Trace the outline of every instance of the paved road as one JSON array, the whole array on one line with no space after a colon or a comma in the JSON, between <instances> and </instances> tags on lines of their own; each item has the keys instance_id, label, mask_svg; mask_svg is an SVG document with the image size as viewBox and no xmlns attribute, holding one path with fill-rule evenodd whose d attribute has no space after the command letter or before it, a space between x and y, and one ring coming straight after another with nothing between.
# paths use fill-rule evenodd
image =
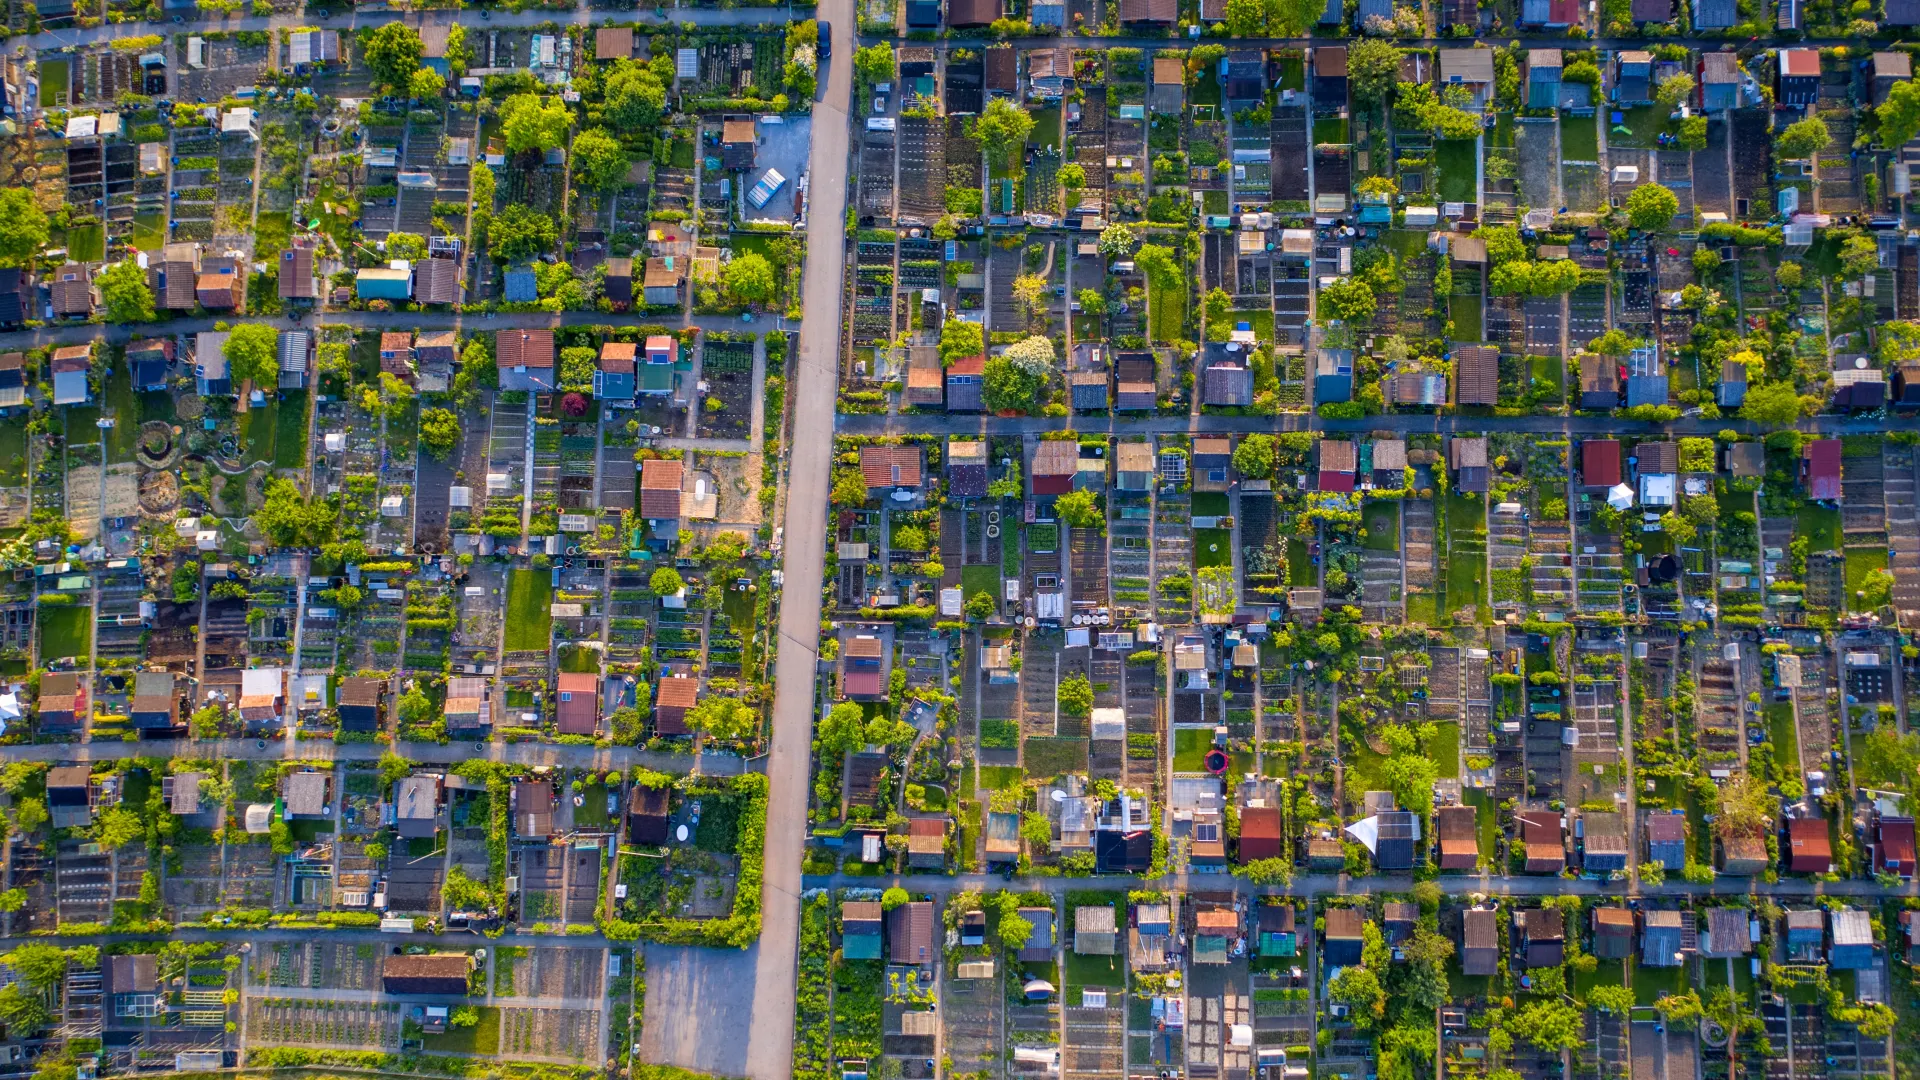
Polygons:
<instances>
[{"instance_id":1,"label":"paved road","mask_svg":"<svg viewBox=\"0 0 1920 1080\"><path fill-rule=\"evenodd\" d=\"M976 414L924 416L850 415L838 417L837 432L852 435L928 434L951 435L1035 433L1070 429L1085 433L1107 432L1114 434L1263 432L1312 430L1328 433L1363 433L1385 430L1406 433L1443 433L1456 430L1479 432L1516 431L1558 436L1611 434L1634 435L1678 434L1710 436L1725 429L1760 436L1779 428L1739 419L1684 418L1666 423L1627 420L1606 416L1495 416L1451 413L1440 415L1416 414L1377 415L1355 420L1328 420L1311 413L1292 413L1279 416L1230 415L1113 417L1086 413L1070 418L1028 417L1006 418ZM1796 425L1800 430L1832 434L1875 433L1920 427L1920 416L1895 414L1881 417L1825 415L1806 418Z\"/></svg>"},{"instance_id":2,"label":"paved road","mask_svg":"<svg viewBox=\"0 0 1920 1080\"><path fill-rule=\"evenodd\" d=\"M597 11L587 8L564 11L535 7L517 12L490 8L486 17L449 10L399 12L388 9L353 10L352 0L339 0L345 10L336 13L318 0L308 0L305 13L277 14L270 17L247 16L194 18L178 28L169 23L129 22L86 28L74 27L43 31L22 40L34 51L76 47L156 33L266 31L302 28L327 28L346 32L396 21L419 27L459 22L479 29L528 28L549 24L583 25L600 24L692 24L706 26L784 24L805 14L786 6L759 8L671 8L664 19L651 11Z\"/></svg>"},{"instance_id":3,"label":"paved road","mask_svg":"<svg viewBox=\"0 0 1920 1080\"><path fill-rule=\"evenodd\" d=\"M460 329L470 333L516 328L548 328L566 325L613 326L659 325L692 326L707 331L766 331L786 326L783 318L744 323L738 317L706 316L688 317L580 311L559 314L545 313L378 312L343 310L318 312L298 320L282 316L249 318L281 329L307 325L350 327L365 330L417 330ZM76 323L0 334L0 348L14 350L90 342L100 337L110 342L124 342L134 337L192 334L212 330L229 319L211 317L179 318L149 323L115 324Z\"/></svg>"},{"instance_id":4,"label":"paved road","mask_svg":"<svg viewBox=\"0 0 1920 1080\"><path fill-rule=\"evenodd\" d=\"M833 26L835 60L830 64L822 95L815 107L809 173L808 250L803 298L797 369L792 380L794 408L784 534L785 554L771 754L766 769L770 782L763 876L763 929L758 945L747 1075L752 1080L788 1080L792 1068L801 856L805 841L817 647L822 607L824 551L842 313L851 88L852 0L825 0L819 11Z\"/></svg>"},{"instance_id":5,"label":"paved road","mask_svg":"<svg viewBox=\"0 0 1920 1080\"><path fill-rule=\"evenodd\" d=\"M1231 876L1202 874L1155 878L1131 876L1004 878L997 874L930 875L926 874L897 875L891 878L839 874L831 876L806 876L803 888L882 888L897 885L912 892L944 897L970 890L1033 891L1058 894L1086 888L1229 892L1245 895L1282 895L1306 899L1321 896L1405 894L1413 888L1413 878L1402 876L1301 875L1289 886L1253 886ZM1693 885L1672 877L1660 886L1641 886L1630 891L1626 882L1607 882L1546 876L1448 875L1432 879L1445 893L1458 895L1481 893L1515 896L1579 895L1594 896L1766 896L1799 897L1817 895L1882 898L1920 895L1920 884L1911 882L1889 889L1870 879L1851 879L1829 882L1805 878L1782 879L1771 884L1756 878L1722 877L1710 885Z\"/></svg>"},{"instance_id":6,"label":"paved road","mask_svg":"<svg viewBox=\"0 0 1920 1080\"><path fill-rule=\"evenodd\" d=\"M282 740L225 740L214 742L182 739L133 742L99 741L81 744L53 743L7 747L6 759L67 763L145 758L181 757L199 759L375 761L391 749L416 762L428 764L455 764L480 756L502 763L609 769L637 766L665 773L682 774L694 771L695 756L620 747L600 747L490 741L480 753L468 741L447 744L404 742L392 747L377 743L336 744L330 740L308 740L290 744ZM748 770L748 761L734 754L705 753L698 756L698 772L707 775L737 775Z\"/></svg>"}]
</instances>

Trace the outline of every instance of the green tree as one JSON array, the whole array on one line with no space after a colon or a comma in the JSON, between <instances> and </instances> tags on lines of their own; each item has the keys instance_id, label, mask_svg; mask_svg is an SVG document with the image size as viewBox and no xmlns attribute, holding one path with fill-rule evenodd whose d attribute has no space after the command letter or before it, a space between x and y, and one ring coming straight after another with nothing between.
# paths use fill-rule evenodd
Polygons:
<instances>
[{"instance_id":1,"label":"green tree","mask_svg":"<svg viewBox=\"0 0 1920 1080\"><path fill-rule=\"evenodd\" d=\"M1561 1000L1537 1000L1529 1003L1510 1019L1507 1025L1514 1035L1525 1039L1542 1050L1556 1052L1573 1049L1584 1044L1584 1019L1580 1011Z\"/></svg>"},{"instance_id":2,"label":"green tree","mask_svg":"<svg viewBox=\"0 0 1920 1080\"><path fill-rule=\"evenodd\" d=\"M397 704L398 717L401 724L407 727L419 727L427 725L432 721L433 708L432 701L418 685L410 686L401 696Z\"/></svg>"},{"instance_id":3,"label":"green tree","mask_svg":"<svg viewBox=\"0 0 1920 1080\"><path fill-rule=\"evenodd\" d=\"M1124 258L1134 250L1136 239L1132 230L1124 223L1113 223L1103 229L1098 242L1098 249L1101 255L1111 259Z\"/></svg>"},{"instance_id":4,"label":"green tree","mask_svg":"<svg viewBox=\"0 0 1920 1080\"><path fill-rule=\"evenodd\" d=\"M69 953L57 946L39 943L30 943L18 947L5 955L5 964L31 988L43 992L60 985L64 979L70 963Z\"/></svg>"},{"instance_id":5,"label":"green tree","mask_svg":"<svg viewBox=\"0 0 1920 1080\"><path fill-rule=\"evenodd\" d=\"M1862 235L1853 235L1845 238L1840 251L1840 267L1842 276L1851 279L1864 278L1878 267L1878 252L1876 242L1870 237Z\"/></svg>"},{"instance_id":6,"label":"green tree","mask_svg":"<svg viewBox=\"0 0 1920 1080\"><path fill-rule=\"evenodd\" d=\"M619 186L625 179L629 164L628 158L621 144L603 128L590 128L576 136L572 148L573 173L585 187L597 190L610 190Z\"/></svg>"},{"instance_id":7,"label":"green tree","mask_svg":"<svg viewBox=\"0 0 1920 1080\"><path fill-rule=\"evenodd\" d=\"M1711 247L1702 246L1695 249L1691 257L1691 261L1697 275L1703 278L1710 275L1719 269L1722 264L1722 259L1718 251Z\"/></svg>"},{"instance_id":8,"label":"green tree","mask_svg":"<svg viewBox=\"0 0 1920 1080\"><path fill-rule=\"evenodd\" d=\"M1516 227L1512 225L1484 226L1476 230L1472 235L1486 242L1488 261L1496 267L1504 263L1527 259L1529 252Z\"/></svg>"},{"instance_id":9,"label":"green tree","mask_svg":"<svg viewBox=\"0 0 1920 1080\"><path fill-rule=\"evenodd\" d=\"M983 403L988 410L994 412L1009 411L1028 412L1037 410L1040 404L1038 397L1042 384L1041 380L1025 371L1004 355L988 359L984 367L982 393Z\"/></svg>"},{"instance_id":10,"label":"green tree","mask_svg":"<svg viewBox=\"0 0 1920 1080\"><path fill-rule=\"evenodd\" d=\"M618 130L634 132L650 129L659 123L666 105L667 93L663 80L647 65L628 60L617 60L604 79L605 117Z\"/></svg>"},{"instance_id":11,"label":"green tree","mask_svg":"<svg viewBox=\"0 0 1920 1080\"><path fill-rule=\"evenodd\" d=\"M1677 71L1661 79L1658 84L1656 92L1656 101L1664 108L1670 111L1676 109L1683 103L1691 99L1696 84L1692 75L1685 72Z\"/></svg>"},{"instance_id":12,"label":"green tree","mask_svg":"<svg viewBox=\"0 0 1920 1080\"><path fill-rule=\"evenodd\" d=\"M692 731L703 734L719 742L735 742L749 737L757 731L760 721L754 710L738 699L712 695L699 701L685 716L686 726Z\"/></svg>"},{"instance_id":13,"label":"green tree","mask_svg":"<svg viewBox=\"0 0 1920 1080\"><path fill-rule=\"evenodd\" d=\"M884 891L881 900L883 911L891 911L905 905L911 901L911 896L905 889L897 886L891 886Z\"/></svg>"},{"instance_id":14,"label":"green tree","mask_svg":"<svg viewBox=\"0 0 1920 1080\"><path fill-rule=\"evenodd\" d=\"M1350 277L1338 280L1320 291L1319 306L1322 314L1331 319L1337 319L1347 322L1364 322L1372 317L1376 309L1376 302L1372 289L1362 280Z\"/></svg>"},{"instance_id":15,"label":"green tree","mask_svg":"<svg viewBox=\"0 0 1920 1080\"><path fill-rule=\"evenodd\" d=\"M386 23L361 36L362 58L377 84L394 93L403 94L408 92L414 72L420 68L424 52L424 44L418 32L404 23L396 21Z\"/></svg>"},{"instance_id":16,"label":"green tree","mask_svg":"<svg viewBox=\"0 0 1920 1080\"><path fill-rule=\"evenodd\" d=\"M10 913L18 911L26 905L27 895L23 889L15 887L0 893L0 913Z\"/></svg>"},{"instance_id":17,"label":"green tree","mask_svg":"<svg viewBox=\"0 0 1920 1080\"><path fill-rule=\"evenodd\" d=\"M155 301L145 270L131 260L126 260L108 267L96 275L95 282L99 289L106 319L111 323L151 322L155 317Z\"/></svg>"},{"instance_id":18,"label":"green tree","mask_svg":"<svg viewBox=\"0 0 1920 1080\"><path fill-rule=\"evenodd\" d=\"M509 96L500 107L501 127L508 151L514 153L537 151L542 152L563 146L572 124L572 114L565 104L557 99L547 102L531 92Z\"/></svg>"},{"instance_id":19,"label":"green tree","mask_svg":"<svg viewBox=\"0 0 1920 1080\"><path fill-rule=\"evenodd\" d=\"M228 362L231 376L236 385L249 381L255 388L268 389L277 385L278 373L277 351L278 333L271 325L260 323L244 323L231 328L221 351Z\"/></svg>"},{"instance_id":20,"label":"green tree","mask_svg":"<svg viewBox=\"0 0 1920 1080\"><path fill-rule=\"evenodd\" d=\"M661 567L653 572L649 580L649 589L657 596L670 596L678 594L684 587L684 579L673 567Z\"/></svg>"},{"instance_id":21,"label":"green tree","mask_svg":"<svg viewBox=\"0 0 1920 1080\"><path fill-rule=\"evenodd\" d=\"M1056 176L1058 184L1064 189L1070 192L1076 192L1086 187L1086 175L1084 166L1076 162L1069 162L1061 166Z\"/></svg>"},{"instance_id":22,"label":"green tree","mask_svg":"<svg viewBox=\"0 0 1920 1080\"><path fill-rule=\"evenodd\" d=\"M4 1021L10 1033L19 1033L16 1037L34 1034L47 1025L50 1018L43 993L26 991L18 982L0 988L0 1021Z\"/></svg>"},{"instance_id":23,"label":"green tree","mask_svg":"<svg viewBox=\"0 0 1920 1080\"><path fill-rule=\"evenodd\" d=\"M1708 122L1706 116L1690 115L1682 120L1676 135L1676 144L1679 148L1692 152L1704 150L1707 144Z\"/></svg>"},{"instance_id":24,"label":"green tree","mask_svg":"<svg viewBox=\"0 0 1920 1080\"><path fill-rule=\"evenodd\" d=\"M550 215L542 214L519 202L510 202L491 219L487 233L489 251L497 262L518 262L552 250L558 238L557 225Z\"/></svg>"},{"instance_id":25,"label":"green tree","mask_svg":"<svg viewBox=\"0 0 1920 1080\"><path fill-rule=\"evenodd\" d=\"M1071 527L1084 528L1098 528L1104 526L1104 513L1092 491L1081 489L1062 494L1054 499L1054 511L1057 519Z\"/></svg>"},{"instance_id":26,"label":"green tree","mask_svg":"<svg viewBox=\"0 0 1920 1080\"><path fill-rule=\"evenodd\" d=\"M985 349L983 330L979 323L953 319L945 323L941 330L940 352L943 363L949 364L955 360L984 353Z\"/></svg>"},{"instance_id":27,"label":"green tree","mask_svg":"<svg viewBox=\"0 0 1920 1080\"><path fill-rule=\"evenodd\" d=\"M1090 715L1094 700L1094 693L1090 682L1084 674L1075 674L1064 679L1058 684L1056 695L1058 708L1061 715L1073 718L1084 718Z\"/></svg>"},{"instance_id":28,"label":"green tree","mask_svg":"<svg viewBox=\"0 0 1920 1080\"><path fill-rule=\"evenodd\" d=\"M446 461L461 439L462 429L457 415L447 408L434 407L423 410L420 420L420 438L423 446L437 461Z\"/></svg>"},{"instance_id":29,"label":"green tree","mask_svg":"<svg viewBox=\"0 0 1920 1080\"><path fill-rule=\"evenodd\" d=\"M771 265L765 257L756 251L737 256L728 262L723 273L724 284L731 295L750 303L765 303L773 298L776 286L776 279Z\"/></svg>"},{"instance_id":30,"label":"green tree","mask_svg":"<svg viewBox=\"0 0 1920 1080\"><path fill-rule=\"evenodd\" d=\"M383 786L390 787L411 775L413 763L398 754L389 751L382 754L377 763Z\"/></svg>"},{"instance_id":31,"label":"green tree","mask_svg":"<svg viewBox=\"0 0 1920 1080\"><path fill-rule=\"evenodd\" d=\"M1781 289L1790 291L1799 289L1804 281L1804 272L1800 263L1784 262L1777 267L1775 274L1776 282Z\"/></svg>"},{"instance_id":32,"label":"green tree","mask_svg":"<svg viewBox=\"0 0 1920 1080\"><path fill-rule=\"evenodd\" d=\"M452 1008L449 1013L448 1021L452 1027L464 1029L476 1027L480 1020L480 1014L477 1007L470 1005L460 1005Z\"/></svg>"},{"instance_id":33,"label":"green tree","mask_svg":"<svg viewBox=\"0 0 1920 1080\"><path fill-rule=\"evenodd\" d=\"M816 734L818 751L824 761L837 762L846 754L860 750L865 744L865 717L861 706L853 702L840 702L820 722Z\"/></svg>"},{"instance_id":34,"label":"green tree","mask_svg":"<svg viewBox=\"0 0 1920 1080\"><path fill-rule=\"evenodd\" d=\"M414 71L408 80L408 88L411 98L420 101L429 101L440 98L444 92L446 83L445 78L433 69L423 67Z\"/></svg>"},{"instance_id":35,"label":"green tree","mask_svg":"<svg viewBox=\"0 0 1920 1080\"><path fill-rule=\"evenodd\" d=\"M1874 110L1879 126L1879 144L1890 149L1902 147L1920 133L1920 83L1908 80L1893 84L1884 101Z\"/></svg>"},{"instance_id":36,"label":"green tree","mask_svg":"<svg viewBox=\"0 0 1920 1080\"><path fill-rule=\"evenodd\" d=\"M1635 1003L1635 997L1632 991L1624 986L1616 984L1604 984L1593 987L1587 991L1587 1001L1589 1005L1621 1017L1626 1016Z\"/></svg>"},{"instance_id":37,"label":"green tree","mask_svg":"<svg viewBox=\"0 0 1920 1080\"><path fill-rule=\"evenodd\" d=\"M1630 221L1635 227L1647 232L1657 232L1667 228L1678 211L1678 199L1673 191L1656 183L1649 182L1640 184L1629 194L1625 207Z\"/></svg>"},{"instance_id":38,"label":"green tree","mask_svg":"<svg viewBox=\"0 0 1920 1080\"><path fill-rule=\"evenodd\" d=\"M1268 17L1266 0L1228 0L1224 13L1226 29L1229 35L1236 38L1265 37Z\"/></svg>"},{"instance_id":39,"label":"green tree","mask_svg":"<svg viewBox=\"0 0 1920 1080\"><path fill-rule=\"evenodd\" d=\"M874 45L855 50L853 54L853 65L856 76L865 85L891 81L895 72L895 56L892 46L884 41Z\"/></svg>"},{"instance_id":40,"label":"green tree","mask_svg":"<svg viewBox=\"0 0 1920 1080\"><path fill-rule=\"evenodd\" d=\"M1795 160L1812 158L1831 144L1832 138L1826 123L1817 116L1810 116L1788 126L1776 139L1776 150L1783 159Z\"/></svg>"},{"instance_id":41,"label":"green tree","mask_svg":"<svg viewBox=\"0 0 1920 1080\"><path fill-rule=\"evenodd\" d=\"M0 266L17 267L29 265L47 243L50 233L50 220L37 204L30 189L25 187L0 188Z\"/></svg>"},{"instance_id":42,"label":"green tree","mask_svg":"<svg viewBox=\"0 0 1920 1080\"><path fill-rule=\"evenodd\" d=\"M144 823L135 812L124 807L115 807L102 814L94 828L96 837L103 847L110 849L120 848L145 837L146 831Z\"/></svg>"},{"instance_id":43,"label":"green tree","mask_svg":"<svg viewBox=\"0 0 1920 1080\"><path fill-rule=\"evenodd\" d=\"M1385 992L1376 973L1363 964L1352 964L1341 969L1328 985L1328 999L1348 1007L1350 1020L1361 1030L1370 1029L1384 1014L1386 998Z\"/></svg>"},{"instance_id":44,"label":"green tree","mask_svg":"<svg viewBox=\"0 0 1920 1080\"><path fill-rule=\"evenodd\" d=\"M1244 478L1258 480L1271 478L1277 459L1277 442L1273 436L1265 433L1253 433L1244 437L1232 455L1233 468Z\"/></svg>"},{"instance_id":45,"label":"green tree","mask_svg":"<svg viewBox=\"0 0 1920 1080\"><path fill-rule=\"evenodd\" d=\"M1034 126L1035 120L1026 110L1007 98L993 97L976 121L976 134L983 147L998 166L1004 169L1017 161Z\"/></svg>"},{"instance_id":46,"label":"green tree","mask_svg":"<svg viewBox=\"0 0 1920 1080\"><path fill-rule=\"evenodd\" d=\"M1749 386L1740 409L1742 417L1770 427L1780 427L1794 424L1802 415L1803 402L1790 381L1776 381Z\"/></svg>"},{"instance_id":47,"label":"green tree","mask_svg":"<svg viewBox=\"0 0 1920 1080\"><path fill-rule=\"evenodd\" d=\"M1368 101L1384 101L1398 82L1402 50L1388 41L1380 38L1362 37L1350 42L1348 49L1348 75L1350 92L1358 99Z\"/></svg>"}]
</instances>

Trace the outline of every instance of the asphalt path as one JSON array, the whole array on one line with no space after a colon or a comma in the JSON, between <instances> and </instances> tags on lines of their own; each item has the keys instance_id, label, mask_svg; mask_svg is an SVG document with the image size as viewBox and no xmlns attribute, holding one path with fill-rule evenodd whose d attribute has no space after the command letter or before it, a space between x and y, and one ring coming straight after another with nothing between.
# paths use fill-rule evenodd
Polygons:
<instances>
[{"instance_id":1,"label":"asphalt path","mask_svg":"<svg viewBox=\"0 0 1920 1080\"><path fill-rule=\"evenodd\" d=\"M762 930L758 946L746 1075L753 1080L787 1080L792 1071L801 859L806 839L811 743L822 604L823 572L842 316L853 36L853 0L826 0L818 12L832 24L834 60L828 63L824 88L814 108L809 169L808 240L797 367L790 381L794 406L784 522L784 580L780 616L780 645L776 660L772 747L766 763L769 792L763 867Z\"/></svg>"},{"instance_id":2,"label":"asphalt path","mask_svg":"<svg viewBox=\"0 0 1920 1080\"><path fill-rule=\"evenodd\" d=\"M294 743L295 751L289 755L287 741L277 737L266 740L146 740L130 742L104 740L78 744L43 744L12 746L5 751L5 759L70 763L147 758L183 757L192 759L356 761L374 762L390 750L420 764L456 764L479 757L503 763L621 770L635 766L666 773L682 774L696 771L705 775L733 776L748 771L749 761L736 755L719 753L675 754L621 746L603 747L526 742L509 744L495 739L480 745L464 741L447 743L402 742L392 746L380 743L337 743L322 738Z\"/></svg>"}]
</instances>

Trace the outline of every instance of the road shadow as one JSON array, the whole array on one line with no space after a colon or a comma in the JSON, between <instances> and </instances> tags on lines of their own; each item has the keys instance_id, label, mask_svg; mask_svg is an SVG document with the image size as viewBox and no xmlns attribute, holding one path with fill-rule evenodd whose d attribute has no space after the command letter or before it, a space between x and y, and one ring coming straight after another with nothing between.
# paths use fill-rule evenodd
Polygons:
<instances>
[{"instance_id":1,"label":"road shadow","mask_svg":"<svg viewBox=\"0 0 1920 1080\"><path fill-rule=\"evenodd\" d=\"M713 1075L732 1077L747 1075L749 1040L744 1036L751 1028L758 946L744 950L652 945L645 946L646 974L645 1022L638 1053L642 1062L669 1065Z\"/></svg>"}]
</instances>

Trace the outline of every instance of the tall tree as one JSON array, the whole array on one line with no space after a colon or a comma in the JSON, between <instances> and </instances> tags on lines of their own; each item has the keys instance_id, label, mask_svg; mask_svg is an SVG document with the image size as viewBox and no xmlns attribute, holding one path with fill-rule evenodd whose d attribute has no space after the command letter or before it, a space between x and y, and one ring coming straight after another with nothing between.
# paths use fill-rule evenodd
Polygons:
<instances>
[{"instance_id":1,"label":"tall tree","mask_svg":"<svg viewBox=\"0 0 1920 1080\"><path fill-rule=\"evenodd\" d=\"M0 266L16 267L27 265L45 247L50 231L49 219L37 204L30 188L12 187L0 191Z\"/></svg>"},{"instance_id":2,"label":"tall tree","mask_svg":"<svg viewBox=\"0 0 1920 1080\"><path fill-rule=\"evenodd\" d=\"M396 21L383 24L362 37L362 54L369 70L378 84L392 92L407 94L413 73L417 70L424 55L424 44L418 32L406 24Z\"/></svg>"}]
</instances>

